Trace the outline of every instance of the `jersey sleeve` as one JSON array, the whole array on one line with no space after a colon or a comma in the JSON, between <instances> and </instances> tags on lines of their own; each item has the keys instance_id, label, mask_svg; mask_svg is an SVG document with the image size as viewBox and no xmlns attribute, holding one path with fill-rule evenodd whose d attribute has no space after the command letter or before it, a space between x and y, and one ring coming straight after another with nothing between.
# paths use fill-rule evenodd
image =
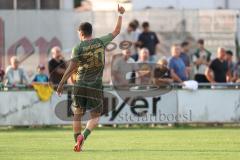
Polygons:
<instances>
[{"instance_id":1,"label":"jersey sleeve","mask_svg":"<svg viewBox=\"0 0 240 160\"><path fill-rule=\"evenodd\" d=\"M71 60L77 61L79 59L80 55L80 48L81 47L77 46L72 49Z\"/></svg>"},{"instance_id":2,"label":"jersey sleeve","mask_svg":"<svg viewBox=\"0 0 240 160\"><path fill-rule=\"evenodd\" d=\"M99 38L102 42L103 42L104 46L108 45L114 38L112 34L113 33L110 33L106 35Z\"/></svg>"}]
</instances>

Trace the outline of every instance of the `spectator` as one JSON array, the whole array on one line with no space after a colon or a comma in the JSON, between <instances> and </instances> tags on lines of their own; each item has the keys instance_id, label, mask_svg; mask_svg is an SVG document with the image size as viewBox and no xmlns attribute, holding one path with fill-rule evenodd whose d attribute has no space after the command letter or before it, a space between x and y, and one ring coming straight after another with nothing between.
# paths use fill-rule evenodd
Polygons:
<instances>
[{"instance_id":1,"label":"spectator","mask_svg":"<svg viewBox=\"0 0 240 160\"><path fill-rule=\"evenodd\" d=\"M240 57L238 57L238 60L234 67L234 76L233 81L239 83L240 83Z\"/></svg>"},{"instance_id":2,"label":"spectator","mask_svg":"<svg viewBox=\"0 0 240 160\"><path fill-rule=\"evenodd\" d=\"M8 68L7 66L6 73L6 84L9 85L14 85L29 84L29 79L27 75L23 69L19 67L19 62L16 56L13 56L12 58L11 56L10 63L11 64Z\"/></svg>"},{"instance_id":3,"label":"spectator","mask_svg":"<svg viewBox=\"0 0 240 160\"><path fill-rule=\"evenodd\" d=\"M139 28L139 21L135 19L133 20L132 20L131 24L132 22L135 26L136 28L136 32L139 36L141 32Z\"/></svg>"},{"instance_id":4,"label":"spectator","mask_svg":"<svg viewBox=\"0 0 240 160\"><path fill-rule=\"evenodd\" d=\"M149 57L149 50L146 48L142 48L140 51L139 56L138 63L149 63L150 62Z\"/></svg>"},{"instance_id":5,"label":"spectator","mask_svg":"<svg viewBox=\"0 0 240 160\"><path fill-rule=\"evenodd\" d=\"M226 51L226 60L228 65L229 73L229 77L227 78L230 78L226 80L229 82L235 81L234 80L233 76L234 74L234 67L233 56L233 52L231 50L227 50L229 51Z\"/></svg>"},{"instance_id":6,"label":"spectator","mask_svg":"<svg viewBox=\"0 0 240 160\"><path fill-rule=\"evenodd\" d=\"M131 55L134 60L137 61L138 57L136 45L136 43L138 39L138 33L136 31L136 24L135 24L132 22L130 23L129 24L126 31L121 34L121 41L126 41L131 42L131 46L130 51L132 55Z\"/></svg>"},{"instance_id":7,"label":"spectator","mask_svg":"<svg viewBox=\"0 0 240 160\"><path fill-rule=\"evenodd\" d=\"M4 77L5 73L3 69L1 67L0 70L0 83L4 81Z\"/></svg>"},{"instance_id":8,"label":"spectator","mask_svg":"<svg viewBox=\"0 0 240 160\"><path fill-rule=\"evenodd\" d=\"M211 53L207 50L205 49L204 45L204 41L205 40L202 39L198 40L198 48L194 54L193 57L193 61L195 68L194 67L195 71L195 75L194 79L198 82L203 83L209 82L206 77L205 74L206 69L208 66L210 62L211 58Z\"/></svg>"},{"instance_id":9,"label":"spectator","mask_svg":"<svg viewBox=\"0 0 240 160\"><path fill-rule=\"evenodd\" d=\"M37 67L37 70L38 74L36 74L33 80L33 82L43 83L47 83L49 80L48 81L48 77L45 73L44 75L45 67L45 66L41 64Z\"/></svg>"},{"instance_id":10,"label":"spectator","mask_svg":"<svg viewBox=\"0 0 240 160\"><path fill-rule=\"evenodd\" d=\"M136 63L138 63L138 67L136 67L137 69L137 74L138 80L137 78L137 83L140 84L146 85L151 84L151 73L152 67L150 63L149 65L150 60L149 62L149 50L147 48L143 48L140 50L138 62Z\"/></svg>"},{"instance_id":11,"label":"spectator","mask_svg":"<svg viewBox=\"0 0 240 160\"><path fill-rule=\"evenodd\" d=\"M129 56L131 56L131 52L128 48L127 50L123 50L121 55L117 56L114 60L112 67L112 72L113 78L112 76L113 84L116 85L126 85L130 83L132 78L132 74L135 69L133 63L135 63L134 59ZM128 64L129 63L131 64Z\"/></svg>"},{"instance_id":12,"label":"spectator","mask_svg":"<svg viewBox=\"0 0 240 160\"><path fill-rule=\"evenodd\" d=\"M189 77L191 72L190 61L189 50L190 50L189 46L189 42L185 41L183 43L182 41L181 48L181 52L180 57L183 61L185 65L187 70L187 74L188 74L187 76Z\"/></svg>"},{"instance_id":13,"label":"spectator","mask_svg":"<svg viewBox=\"0 0 240 160\"><path fill-rule=\"evenodd\" d=\"M66 67L67 67L63 57L61 53L61 49L58 47L54 47L51 49L52 59L48 62L49 76L50 74L49 81L52 82L54 84L59 84L59 82L60 82L63 75L66 69Z\"/></svg>"},{"instance_id":14,"label":"spectator","mask_svg":"<svg viewBox=\"0 0 240 160\"><path fill-rule=\"evenodd\" d=\"M218 82L219 83L223 83L227 82L227 77L229 74L229 70L227 61L225 59L226 53L224 49L225 48L218 48L217 53L217 58L212 61L206 71L206 76L209 82L214 83Z\"/></svg>"},{"instance_id":15,"label":"spectator","mask_svg":"<svg viewBox=\"0 0 240 160\"><path fill-rule=\"evenodd\" d=\"M157 67L154 70L153 77L153 81L155 85L160 85L169 84L173 82L173 79L172 81L170 71L168 67L168 63L166 59L162 58L164 59L160 59L157 63Z\"/></svg>"},{"instance_id":16,"label":"spectator","mask_svg":"<svg viewBox=\"0 0 240 160\"><path fill-rule=\"evenodd\" d=\"M143 32L139 35L138 42L137 44L141 47L139 48L147 48L149 50L149 54L150 54L149 60L153 62L155 61L156 47L159 42L158 38L155 32L150 31L149 23L148 22L144 22L142 25L143 29Z\"/></svg>"},{"instance_id":17,"label":"spectator","mask_svg":"<svg viewBox=\"0 0 240 160\"><path fill-rule=\"evenodd\" d=\"M186 80L187 80L187 74L186 67L183 61L180 57L180 54L181 50L179 45L173 45L171 48L171 52L172 56L169 63L169 67L171 72L171 76L174 81L177 82L181 83L182 82Z\"/></svg>"}]
</instances>

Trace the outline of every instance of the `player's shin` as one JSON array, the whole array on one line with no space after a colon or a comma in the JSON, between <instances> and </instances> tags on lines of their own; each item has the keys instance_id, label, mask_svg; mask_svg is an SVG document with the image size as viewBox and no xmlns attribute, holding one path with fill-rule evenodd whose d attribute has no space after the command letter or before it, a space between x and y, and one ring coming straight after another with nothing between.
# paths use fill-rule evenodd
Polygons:
<instances>
[{"instance_id":1,"label":"player's shin","mask_svg":"<svg viewBox=\"0 0 240 160\"><path fill-rule=\"evenodd\" d=\"M80 134L81 136L81 121L82 113L80 109L76 108L74 111L73 123L73 127L74 137L75 142L77 142L77 138Z\"/></svg>"}]
</instances>

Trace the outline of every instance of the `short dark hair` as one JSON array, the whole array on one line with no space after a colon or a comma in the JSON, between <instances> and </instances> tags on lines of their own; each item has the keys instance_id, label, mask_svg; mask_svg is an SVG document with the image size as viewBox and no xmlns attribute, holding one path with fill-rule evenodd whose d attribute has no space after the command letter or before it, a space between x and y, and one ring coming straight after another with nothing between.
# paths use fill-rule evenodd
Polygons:
<instances>
[{"instance_id":1,"label":"short dark hair","mask_svg":"<svg viewBox=\"0 0 240 160\"><path fill-rule=\"evenodd\" d=\"M181 43L181 46L182 48L188 46L189 44L189 42L185 41Z\"/></svg>"},{"instance_id":2,"label":"short dark hair","mask_svg":"<svg viewBox=\"0 0 240 160\"><path fill-rule=\"evenodd\" d=\"M130 22L128 26L135 30L137 29L136 23L135 25L133 22Z\"/></svg>"},{"instance_id":3,"label":"short dark hair","mask_svg":"<svg viewBox=\"0 0 240 160\"><path fill-rule=\"evenodd\" d=\"M204 45L204 40L203 39L199 39L198 42L198 44Z\"/></svg>"},{"instance_id":4,"label":"short dark hair","mask_svg":"<svg viewBox=\"0 0 240 160\"><path fill-rule=\"evenodd\" d=\"M91 36L92 34L92 25L88 22L84 22L82 23L81 23L79 27L79 31L81 31L82 32L84 36Z\"/></svg>"},{"instance_id":5,"label":"short dark hair","mask_svg":"<svg viewBox=\"0 0 240 160\"><path fill-rule=\"evenodd\" d=\"M226 53L228 55L233 56L233 52L231 50L227 50Z\"/></svg>"},{"instance_id":6,"label":"short dark hair","mask_svg":"<svg viewBox=\"0 0 240 160\"><path fill-rule=\"evenodd\" d=\"M143 22L142 25L143 28L149 27L149 23L147 22Z\"/></svg>"},{"instance_id":7,"label":"short dark hair","mask_svg":"<svg viewBox=\"0 0 240 160\"><path fill-rule=\"evenodd\" d=\"M137 29L139 26L139 21L136 19L134 19L134 21L133 19L131 23L134 23L136 26Z\"/></svg>"}]
</instances>

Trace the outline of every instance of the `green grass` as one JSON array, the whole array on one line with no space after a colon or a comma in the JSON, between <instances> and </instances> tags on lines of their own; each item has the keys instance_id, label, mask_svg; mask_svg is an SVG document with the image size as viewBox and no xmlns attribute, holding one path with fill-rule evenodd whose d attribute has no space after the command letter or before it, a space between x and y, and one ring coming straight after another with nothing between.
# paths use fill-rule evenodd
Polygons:
<instances>
[{"instance_id":1,"label":"green grass","mask_svg":"<svg viewBox=\"0 0 240 160\"><path fill-rule=\"evenodd\" d=\"M170 129L151 128L139 129L98 129L93 132L85 143L84 148L84 152L80 153L75 153L72 151L73 145L72 131L70 129L58 128L47 128L43 129L20 129L0 130L0 160L162 160L202 160L206 159L213 160L235 160L240 159L240 129L234 128L192 128L184 129L180 128Z\"/></svg>"}]
</instances>

